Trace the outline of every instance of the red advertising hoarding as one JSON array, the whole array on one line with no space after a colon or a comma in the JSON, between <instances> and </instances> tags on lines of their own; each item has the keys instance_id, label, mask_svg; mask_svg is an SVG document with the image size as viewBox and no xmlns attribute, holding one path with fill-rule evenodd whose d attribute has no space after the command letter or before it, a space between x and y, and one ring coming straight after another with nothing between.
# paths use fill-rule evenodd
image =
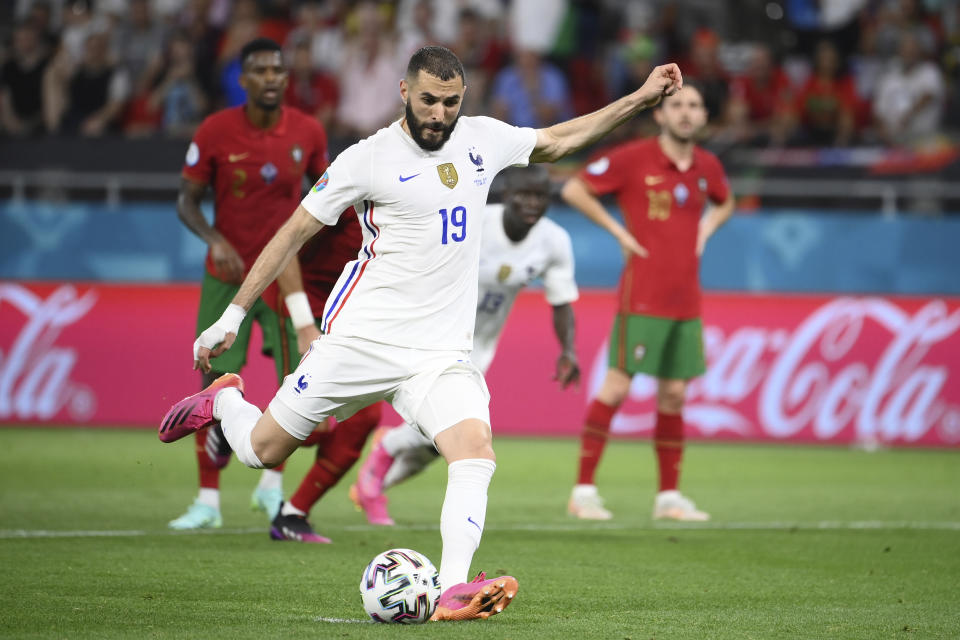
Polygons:
<instances>
[{"instance_id":1,"label":"red advertising hoarding","mask_svg":"<svg viewBox=\"0 0 960 640\"><path fill-rule=\"evenodd\" d=\"M849 443L860 442L896 445L957 446L960 441L960 299L709 294L703 303L708 372L691 384L685 414L689 437L733 440ZM190 369L198 286L136 286L0 283L0 423L154 426L171 402L198 389L200 376ZM615 305L612 292L587 290L576 304L578 350L585 380L579 389L563 391L551 380L558 347L552 330L550 310L538 292L525 293L516 302L488 378L495 432L534 435L577 435L587 401L602 383L606 360L606 339ZM649 435L653 426L655 382L639 375L613 427L621 435ZM271 363L254 353L245 373L250 399L263 407L277 387Z\"/></svg>"}]
</instances>

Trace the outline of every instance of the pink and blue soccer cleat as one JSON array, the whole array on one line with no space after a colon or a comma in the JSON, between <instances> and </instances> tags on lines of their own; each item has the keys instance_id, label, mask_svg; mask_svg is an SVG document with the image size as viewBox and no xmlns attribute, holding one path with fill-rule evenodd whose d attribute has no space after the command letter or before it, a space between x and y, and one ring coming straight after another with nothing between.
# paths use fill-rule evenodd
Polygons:
<instances>
[{"instance_id":1,"label":"pink and blue soccer cleat","mask_svg":"<svg viewBox=\"0 0 960 640\"><path fill-rule=\"evenodd\" d=\"M454 585L443 592L435 612L431 618L432 621L457 621L473 619L484 619L501 612L511 603L518 590L518 581L513 576L503 576L492 579L485 579L485 573L481 572L472 582Z\"/></svg>"},{"instance_id":2,"label":"pink and blue soccer cleat","mask_svg":"<svg viewBox=\"0 0 960 640\"><path fill-rule=\"evenodd\" d=\"M218 422L213 416L213 410L214 400L218 392L226 388L237 388L242 394L245 386L242 379L238 374L228 373L219 377L206 388L198 393L187 397L174 404L164 417L161 423L158 434L161 441L167 443L178 440L194 432L208 427Z\"/></svg>"}]
</instances>

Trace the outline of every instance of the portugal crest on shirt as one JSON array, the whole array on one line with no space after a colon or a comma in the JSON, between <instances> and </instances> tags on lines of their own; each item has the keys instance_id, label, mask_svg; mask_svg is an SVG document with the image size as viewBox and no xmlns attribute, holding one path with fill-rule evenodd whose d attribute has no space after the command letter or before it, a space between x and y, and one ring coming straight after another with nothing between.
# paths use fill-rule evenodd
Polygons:
<instances>
[{"instance_id":1,"label":"portugal crest on shirt","mask_svg":"<svg viewBox=\"0 0 960 640\"><path fill-rule=\"evenodd\" d=\"M452 189L458 184L458 175L453 163L445 163L437 166L437 170L442 183L449 188Z\"/></svg>"},{"instance_id":2,"label":"portugal crest on shirt","mask_svg":"<svg viewBox=\"0 0 960 640\"><path fill-rule=\"evenodd\" d=\"M300 164L303 158L303 153L302 149L299 145L295 144L291 149L291 157L295 164Z\"/></svg>"}]
</instances>

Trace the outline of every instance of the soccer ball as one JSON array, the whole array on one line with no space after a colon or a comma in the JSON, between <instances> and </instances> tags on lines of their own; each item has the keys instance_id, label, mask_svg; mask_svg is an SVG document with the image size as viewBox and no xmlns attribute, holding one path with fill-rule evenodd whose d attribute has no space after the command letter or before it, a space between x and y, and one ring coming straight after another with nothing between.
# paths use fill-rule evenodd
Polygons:
<instances>
[{"instance_id":1,"label":"soccer ball","mask_svg":"<svg viewBox=\"0 0 960 640\"><path fill-rule=\"evenodd\" d=\"M376 556L365 569L360 584L360 591L364 608L375 622L414 624L428 621L436 609L441 593L438 571L426 557L416 551L401 548L386 551Z\"/></svg>"}]
</instances>

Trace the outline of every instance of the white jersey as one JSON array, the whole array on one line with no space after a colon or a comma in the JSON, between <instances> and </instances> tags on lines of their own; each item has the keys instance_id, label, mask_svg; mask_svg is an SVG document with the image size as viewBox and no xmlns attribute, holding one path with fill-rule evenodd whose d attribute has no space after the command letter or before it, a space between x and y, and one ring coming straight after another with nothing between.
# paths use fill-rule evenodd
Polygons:
<instances>
[{"instance_id":1,"label":"white jersey","mask_svg":"<svg viewBox=\"0 0 960 640\"><path fill-rule=\"evenodd\" d=\"M420 349L471 350L476 307L482 219L490 184L497 173L510 165L526 165L537 141L534 129L518 128L488 117L461 117L447 143L438 151L423 151L397 122L343 151L302 201L303 207L323 224L335 225L344 210L352 206L360 219L364 240L357 259L347 264L326 304L321 327L326 334L363 338L382 343Z\"/></svg>"},{"instance_id":2,"label":"white jersey","mask_svg":"<svg viewBox=\"0 0 960 640\"><path fill-rule=\"evenodd\" d=\"M543 277L546 301L554 306L570 303L579 298L574 276L574 259L570 236L564 229L550 219L542 218L519 243L511 241L505 233L503 225L503 205L488 205L484 216L479 271L479 295L476 313L474 349L470 359L485 374L493 358L500 335L518 293L534 279Z\"/></svg>"}]
</instances>

